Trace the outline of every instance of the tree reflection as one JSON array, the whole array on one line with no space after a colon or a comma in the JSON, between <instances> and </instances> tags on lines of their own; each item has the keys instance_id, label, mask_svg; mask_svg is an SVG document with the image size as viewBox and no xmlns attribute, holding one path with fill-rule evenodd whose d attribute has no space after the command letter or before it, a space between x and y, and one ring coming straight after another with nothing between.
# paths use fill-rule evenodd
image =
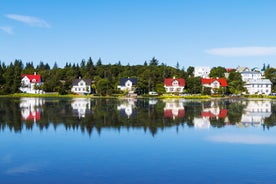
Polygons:
<instances>
[{"instance_id":1,"label":"tree reflection","mask_svg":"<svg viewBox=\"0 0 276 184\"><path fill-rule=\"evenodd\" d=\"M56 128L60 126L64 126L66 130L79 130L90 135L94 132L101 134L102 129L111 128L118 131L123 128L128 129L142 129L154 136L160 131L169 127L176 127L176 131L179 126L185 126L197 128L208 128L212 127L219 128L226 126L232 126L243 127L260 125L268 129L276 124L276 102L263 100L262 101L238 100L188 100L176 99L172 100L132 99L125 99L121 100L115 99L57 99L21 98L23 99L0 99L0 126L2 131L7 130L16 132L20 132L24 129L31 129L35 126L42 130L46 130L51 126Z\"/></svg>"}]
</instances>

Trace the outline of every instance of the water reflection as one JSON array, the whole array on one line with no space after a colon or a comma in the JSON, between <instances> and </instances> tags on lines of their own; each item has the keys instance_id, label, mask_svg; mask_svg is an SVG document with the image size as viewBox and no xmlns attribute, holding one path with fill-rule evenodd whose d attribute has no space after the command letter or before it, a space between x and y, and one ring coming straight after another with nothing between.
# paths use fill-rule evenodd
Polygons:
<instances>
[{"instance_id":1,"label":"water reflection","mask_svg":"<svg viewBox=\"0 0 276 184\"><path fill-rule=\"evenodd\" d=\"M85 118L85 115L90 113L91 108L91 104L90 99L84 98L74 98L71 103L71 104L73 111L73 116L76 117L81 118Z\"/></svg>"},{"instance_id":2,"label":"water reflection","mask_svg":"<svg viewBox=\"0 0 276 184\"><path fill-rule=\"evenodd\" d=\"M120 111L120 115L125 116L127 116L129 118L136 115L136 109L135 111L136 105L135 107L135 102L137 102L137 99L131 98L125 98L127 99L122 99L118 105L117 106L118 111Z\"/></svg>"},{"instance_id":3,"label":"water reflection","mask_svg":"<svg viewBox=\"0 0 276 184\"><path fill-rule=\"evenodd\" d=\"M19 106L21 110L21 116L23 120L32 121L37 122L35 121L40 120L41 116L41 107L45 102L45 100L40 98L22 98L21 97Z\"/></svg>"},{"instance_id":4,"label":"water reflection","mask_svg":"<svg viewBox=\"0 0 276 184\"><path fill-rule=\"evenodd\" d=\"M165 104L164 111L164 117L167 118L173 118L171 119L179 118L183 118L185 114L184 105L182 101L177 99L178 100L174 99L170 99L168 100L164 100Z\"/></svg>"},{"instance_id":5,"label":"water reflection","mask_svg":"<svg viewBox=\"0 0 276 184\"><path fill-rule=\"evenodd\" d=\"M259 126L268 129L276 124L276 105L275 101L269 100L198 100L168 99L164 100L150 99L88 99L84 98L64 99L21 98L20 100L16 99L0 99L0 125L3 130L7 128L19 132L25 127L30 129L34 126L38 126L41 130L46 129L51 125L55 127L62 125L69 129L79 129L90 134L95 130L100 134L102 128L111 128L119 130L123 127L126 128L142 128L146 132L150 132L153 136L161 129L171 127L186 126L200 129L221 128L225 126L248 127L254 127Z\"/></svg>"},{"instance_id":6,"label":"water reflection","mask_svg":"<svg viewBox=\"0 0 276 184\"><path fill-rule=\"evenodd\" d=\"M242 103L244 103L246 107L244 109L244 113L242 114L241 121L240 123L237 123L237 126L241 127L256 126L260 126L264 124L264 122L265 118L269 118L271 115L271 101L246 101Z\"/></svg>"}]
</instances>

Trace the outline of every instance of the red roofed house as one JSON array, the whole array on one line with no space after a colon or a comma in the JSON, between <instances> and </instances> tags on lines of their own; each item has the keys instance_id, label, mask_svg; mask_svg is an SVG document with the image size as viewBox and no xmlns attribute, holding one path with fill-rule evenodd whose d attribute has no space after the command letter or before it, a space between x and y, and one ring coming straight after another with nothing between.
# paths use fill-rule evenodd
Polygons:
<instances>
[{"instance_id":1,"label":"red roofed house","mask_svg":"<svg viewBox=\"0 0 276 184\"><path fill-rule=\"evenodd\" d=\"M203 87L207 87L211 88L211 92L214 93L214 89L220 89L218 88L222 87L224 88L228 86L227 82L225 78L203 78L201 79L202 85Z\"/></svg>"},{"instance_id":2,"label":"red roofed house","mask_svg":"<svg viewBox=\"0 0 276 184\"><path fill-rule=\"evenodd\" d=\"M178 93L182 93L185 86L185 80L182 78L177 78L173 77L175 78L166 78L164 82L164 86L167 93L173 93L177 92Z\"/></svg>"},{"instance_id":3,"label":"red roofed house","mask_svg":"<svg viewBox=\"0 0 276 184\"><path fill-rule=\"evenodd\" d=\"M24 93L41 93L41 90L35 89L41 85L41 76L36 74L35 72L33 75L29 74L22 74L21 77L22 77L21 81L21 85L20 90Z\"/></svg>"}]
</instances>

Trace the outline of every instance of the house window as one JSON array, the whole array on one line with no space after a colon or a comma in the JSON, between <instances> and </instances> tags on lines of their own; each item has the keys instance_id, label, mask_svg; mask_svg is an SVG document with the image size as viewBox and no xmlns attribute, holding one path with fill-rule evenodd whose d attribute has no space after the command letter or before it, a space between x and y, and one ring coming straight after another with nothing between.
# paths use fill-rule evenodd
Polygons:
<instances>
[{"instance_id":1,"label":"house window","mask_svg":"<svg viewBox=\"0 0 276 184\"><path fill-rule=\"evenodd\" d=\"M78 85L83 86L83 83L82 82Z\"/></svg>"},{"instance_id":2,"label":"house window","mask_svg":"<svg viewBox=\"0 0 276 184\"><path fill-rule=\"evenodd\" d=\"M77 91L77 88L75 86L75 91Z\"/></svg>"}]
</instances>

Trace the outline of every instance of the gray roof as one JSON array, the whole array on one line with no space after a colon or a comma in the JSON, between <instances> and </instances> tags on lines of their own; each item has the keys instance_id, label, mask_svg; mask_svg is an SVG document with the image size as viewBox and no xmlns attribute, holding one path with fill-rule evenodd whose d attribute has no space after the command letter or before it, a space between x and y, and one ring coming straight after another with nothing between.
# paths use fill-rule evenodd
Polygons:
<instances>
[{"instance_id":1,"label":"gray roof","mask_svg":"<svg viewBox=\"0 0 276 184\"><path fill-rule=\"evenodd\" d=\"M78 83L81 81L84 81L86 85L91 85L92 81L91 79L74 79L72 83L74 87L75 86L79 84Z\"/></svg>"},{"instance_id":2,"label":"gray roof","mask_svg":"<svg viewBox=\"0 0 276 184\"><path fill-rule=\"evenodd\" d=\"M260 79L258 80L249 80L247 84L270 84L271 86L272 82L268 79Z\"/></svg>"},{"instance_id":3,"label":"gray roof","mask_svg":"<svg viewBox=\"0 0 276 184\"><path fill-rule=\"evenodd\" d=\"M129 79L131 81L133 85L137 85L138 81L137 78L121 78L120 81L120 86L125 86L125 84Z\"/></svg>"}]
</instances>

